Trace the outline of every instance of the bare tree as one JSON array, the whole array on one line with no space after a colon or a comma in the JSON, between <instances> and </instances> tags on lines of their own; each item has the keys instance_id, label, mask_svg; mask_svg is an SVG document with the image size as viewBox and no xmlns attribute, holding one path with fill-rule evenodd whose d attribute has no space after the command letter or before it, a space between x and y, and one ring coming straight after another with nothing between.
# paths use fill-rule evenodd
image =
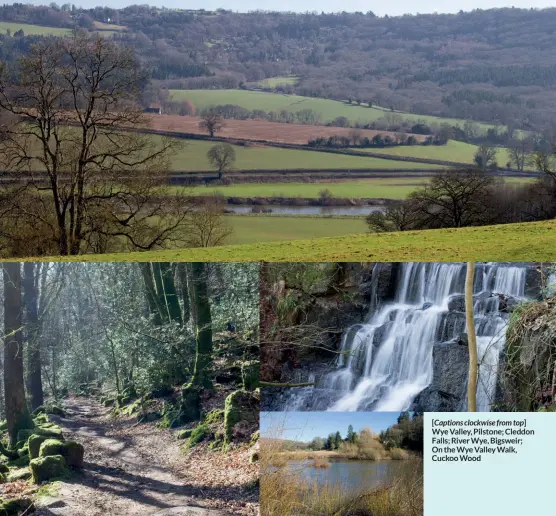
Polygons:
<instances>
[{"instance_id":1,"label":"bare tree","mask_svg":"<svg viewBox=\"0 0 556 516\"><path fill-rule=\"evenodd\" d=\"M523 171L525 168L533 163L532 155L531 154L533 150L533 142L528 138L518 138L512 140L509 145L510 160L515 165L518 170Z\"/></svg>"},{"instance_id":2,"label":"bare tree","mask_svg":"<svg viewBox=\"0 0 556 516\"><path fill-rule=\"evenodd\" d=\"M475 154L474 159L476 165L483 170L487 170L490 166L496 166L496 156L497 152L495 148L491 146L486 144L481 144Z\"/></svg>"},{"instance_id":3,"label":"bare tree","mask_svg":"<svg viewBox=\"0 0 556 516\"><path fill-rule=\"evenodd\" d=\"M207 157L211 165L218 169L218 178L221 179L224 173L232 169L236 159L236 154L233 146L227 143L223 143L212 146L207 153Z\"/></svg>"},{"instance_id":4,"label":"bare tree","mask_svg":"<svg viewBox=\"0 0 556 516\"><path fill-rule=\"evenodd\" d=\"M13 117L1 127L3 167L15 176L16 183L3 183L4 192L0 197L0 235L6 255L52 254L69 255L123 248L146 250L164 246L178 237L188 211L187 204L180 198L168 199L165 190L171 155L178 148L177 140L157 139L128 129L146 127L149 122L137 106L143 75L132 51L117 46L105 38L75 32L69 37L43 40L17 63L17 74L5 64L0 64L0 111Z\"/></svg>"},{"instance_id":5,"label":"bare tree","mask_svg":"<svg viewBox=\"0 0 556 516\"><path fill-rule=\"evenodd\" d=\"M203 130L207 130L210 136L210 137L214 137L215 133L219 131L226 126L221 115L213 112L209 112L202 115L199 124L199 128Z\"/></svg>"},{"instance_id":6,"label":"bare tree","mask_svg":"<svg viewBox=\"0 0 556 516\"><path fill-rule=\"evenodd\" d=\"M496 184L496 180L492 177L479 170L447 170L435 175L427 185L411 194L406 202L413 217L415 226L424 228L447 227L463 227L488 223L494 217L493 208L489 202L492 187Z\"/></svg>"},{"instance_id":7,"label":"bare tree","mask_svg":"<svg viewBox=\"0 0 556 516\"><path fill-rule=\"evenodd\" d=\"M233 235L233 230L224 218L222 208L215 203L213 204L204 204L191 213L188 219L187 244L191 247L211 247L223 244L229 236Z\"/></svg>"}]
</instances>

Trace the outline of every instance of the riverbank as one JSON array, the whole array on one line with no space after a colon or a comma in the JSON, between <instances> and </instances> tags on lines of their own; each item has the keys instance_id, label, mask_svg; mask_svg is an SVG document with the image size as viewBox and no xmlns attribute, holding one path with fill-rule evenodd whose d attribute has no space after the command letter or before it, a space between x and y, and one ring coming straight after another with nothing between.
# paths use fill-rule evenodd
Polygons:
<instances>
[{"instance_id":1,"label":"riverbank","mask_svg":"<svg viewBox=\"0 0 556 516\"><path fill-rule=\"evenodd\" d=\"M321 465L322 461L331 460L367 460L371 461L382 460L409 460L419 458L419 455L413 454L405 450L397 448L393 448L390 450L384 450L382 455L370 454L353 450L325 450L313 451L305 450L278 452L274 454L275 458L284 460L307 461L316 461Z\"/></svg>"}]
</instances>

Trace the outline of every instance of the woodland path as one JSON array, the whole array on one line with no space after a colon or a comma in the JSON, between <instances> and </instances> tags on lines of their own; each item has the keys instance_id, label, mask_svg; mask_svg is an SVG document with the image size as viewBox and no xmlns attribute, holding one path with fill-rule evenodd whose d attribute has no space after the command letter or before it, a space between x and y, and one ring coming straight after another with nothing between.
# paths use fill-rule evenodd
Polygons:
<instances>
[{"instance_id":1,"label":"woodland path","mask_svg":"<svg viewBox=\"0 0 556 516\"><path fill-rule=\"evenodd\" d=\"M129 431L137 425L120 422L109 417L109 410L89 398L71 398L65 401L66 418L50 416L55 423L61 426L66 437L80 442L85 447L85 465L83 471L74 473L69 480L59 483L54 497L43 498L38 501L36 514L40 516L136 516L140 515L167 516L233 516L234 513L206 508L205 502L222 496L222 491L211 487L204 489L187 484L174 473L168 459L181 453L178 444L165 438L155 429L138 439Z\"/></svg>"}]
</instances>

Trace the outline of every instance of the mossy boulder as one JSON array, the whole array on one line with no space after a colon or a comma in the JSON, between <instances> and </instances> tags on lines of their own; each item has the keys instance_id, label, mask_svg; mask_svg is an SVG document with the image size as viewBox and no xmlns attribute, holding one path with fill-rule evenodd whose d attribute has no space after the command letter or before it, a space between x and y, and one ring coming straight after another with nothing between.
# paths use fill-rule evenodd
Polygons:
<instances>
[{"instance_id":1,"label":"mossy boulder","mask_svg":"<svg viewBox=\"0 0 556 516\"><path fill-rule=\"evenodd\" d=\"M259 405L259 399L255 394L244 390L239 390L230 394L226 399L224 412L224 440L225 444L232 443L234 436L234 429L238 423L243 422L254 424L258 423Z\"/></svg>"},{"instance_id":2,"label":"mossy boulder","mask_svg":"<svg viewBox=\"0 0 556 516\"><path fill-rule=\"evenodd\" d=\"M165 403L162 413L162 420L159 425L166 428L175 428L200 419L201 415L200 398L200 392L198 387L188 385L183 388L180 398L172 403Z\"/></svg>"},{"instance_id":3,"label":"mossy boulder","mask_svg":"<svg viewBox=\"0 0 556 516\"><path fill-rule=\"evenodd\" d=\"M31 478L31 472L28 467L22 467L14 470L11 470L7 477L8 482L14 482L27 480Z\"/></svg>"},{"instance_id":4,"label":"mossy boulder","mask_svg":"<svg viewBox=\"0 0 556 516\"><path fill-rule=\"evenodd\" d=\"M28 510L32 503L30 499L26 498L18 498L14 499L5 501L0 501L0 515L5 516L17 516L24 513Z\"/></svg>"},{"instance_id":5,"label":"mossy boulder","mask_svg":"<svg viewBox=\"0 0 556 516\"><path fill-rule=\"evenodd\" d=\"M60 440L64 440L63 435L62 429L56 425L50 424L47 426L40 426L35 428L32 435L42 435L48 437L54 438Z\"/></svg>"},{"instance_id":6,"label":"mossy boulder","mask_svg":"<svg viewBox=\"0 0 556 516\"><path fill-rule=\"evenodd\" d=\"M32 435L28 441L29 455L30 459L34 459L39 457L40 448L43 442L48 441L49 437L42 435Z\"/></svg>"},{"instance_id":7,"label":"mossy boulder","mask_svg":"<svg viewBox=\"0 0 556 516\"><path fill-rule=\"evenodd\" d=\"M40 406L35 409L32 414L36 416L40 414L53 414L58 416L65 417L65 411L58 406L54 404L49 403Z\"/></svg>"},{"instance_id":8,"label":"mossy boulder","mask_svg":"<svg viewBox=\"0 0 556 516\"><path fill-rule=\"evenodd\" d=\"M84 447L80 444L74 441L68 441L64 442L54 439L48 439L40 445L39 453L39 457L55 456L60 455L64 457L67 466L78 468L83 468Z\"/></svg>"},{"instance_id":9,"label":"mossy boulder","mask_svg":"<svg viewBox=\"0 0 556 516\"><path fill-rule=\"evenodd\" d=\"M202 441L206 439L210 439L213 435L213 433L210 429L207 424L204 423L199 425L194 429L192 430L191 434L187 443L187 450L192 448Z\"/></svg>"},{"instance_id":10,"label":"mossy boulder","mask_svg":"<svg viewBox=\"0 0 556 516\"><path fill-rule=\"evenodd\" d=\"M176 436L178 440L188 439L190 438L193 431L193 429L186 429L176 432Z\"/></svg>"},{"instance_id":11,"label":"mossy boulder","mask_svg":"<svg viewBox=\"0 0 556 516\"><path fill-rule=\"evenodd\" d=\"M20 430L17 434L17 439L19 445L21 442L25 443L34 433L34 429L22 429L24 430Z\"/></svg>"},{"instance_id":12,"label":"mossy boulder","mask_svg":"<svg viewBox=\"0 0 556 516\"><path fill-rule=\"evenodd\" d=\"M11 470L9 468L6 464L0 463L0 473L7 473Z\"/></svg>"},{"instance_id":13,"label":"mossy boulder","mask_svg":"<svg viewBox=\"0 0 556 516\"><path fill-rule=\"evenodd\" d=\"M19 456L19 455L16 450L12 450L5 447L4 443L0 441L0 455L4 455L6 457L11 460L16 460Z\"/></svg>"},{"instance_id":14,"label":"mossy boulder","mask_svg":"<svg viewBox=\"0 0 556 516\"><path fill-rule=\"evenodd\" d=\"M205 418L204 422L209 425L218 424L224 421L224 410L222 409L217 409L210 411L205 417Z\"/></svg>"},{"instance_id":15,"label":"mossy boulder","mask_svg":"<svg viewBox=\"0 0 556 516\"><path fill-rule=\"evenodd\" d=\"M260 361L246 361L248 362L243 362L241 370L242 372L242 377L243 385L244 389L250 391L254 390L259 387L260 369Z\"/></svg>"},{"instance_id":16,"label":"mossy boulder","mask_svg":"<svg viewBox=\"0 0 556 516\"><path fill-rule=\"evenodd\" d=\"M42 482L47 481L53 478L61 477L67 473L66 462L63 456L59 455L53 455L51 456L46 456L33 459L30 463L30 467L32 475L32 479L34 483L38 484Z\"/></svg>"}]
</instances>

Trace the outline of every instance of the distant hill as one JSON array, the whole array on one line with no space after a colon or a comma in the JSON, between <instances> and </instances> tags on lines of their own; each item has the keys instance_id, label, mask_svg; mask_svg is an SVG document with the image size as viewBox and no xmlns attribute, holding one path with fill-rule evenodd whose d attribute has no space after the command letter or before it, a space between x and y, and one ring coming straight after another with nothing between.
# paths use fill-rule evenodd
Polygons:
<instances>
[{"instance_id":1,"label":"distant hill","mask_svg":"<svg viewBox=\"0 0 556 516\"><path fill-rule=\"evenodd\" d=\"M16 4L0 7L0 20L66 28L75 25L92 29L100 24L115 31L110 36L136 48L157 84L172 89L190 89L263 87L310 97L346 99L419 114L475 120L532 130L554 126L556 111L556 9L530 10L509 8L444 15L435 14L380 18L371 13L305 14L260 12L244 13L173 10L137 5L118 10L105 7L84 10L67 5L57 9Z\"/></svg>"}]
</instances>

